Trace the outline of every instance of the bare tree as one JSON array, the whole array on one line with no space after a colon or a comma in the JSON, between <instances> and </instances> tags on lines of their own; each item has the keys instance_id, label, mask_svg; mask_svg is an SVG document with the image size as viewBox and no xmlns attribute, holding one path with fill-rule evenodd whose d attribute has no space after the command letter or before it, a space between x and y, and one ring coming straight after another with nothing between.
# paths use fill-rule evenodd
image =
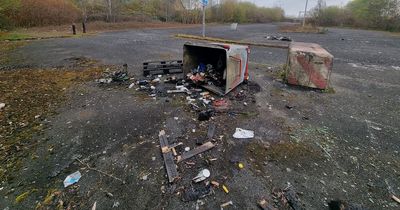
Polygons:
<instances>
[{"instance_id":1,"label":"bare tree","mask_svg":"<svg viewBox=\"0 0 400 210\"><path fill-rule=\"evenodd\" d=\"M108 11L107 16L107 21L110 22L112 21L112 14L113 16L112 11L112 0L106 0L107 7Z\"/></svg>"}]
</instances>

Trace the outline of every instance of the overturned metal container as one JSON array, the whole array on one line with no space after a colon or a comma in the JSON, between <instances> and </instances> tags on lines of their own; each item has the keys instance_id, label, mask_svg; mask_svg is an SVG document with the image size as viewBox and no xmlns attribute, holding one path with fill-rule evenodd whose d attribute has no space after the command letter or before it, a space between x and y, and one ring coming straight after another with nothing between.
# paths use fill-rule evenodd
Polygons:
<instances>
[{"instance_id":1,"label":"overturned metal container","mask_svg":"<svg viewBox=\"0 0 400 210\"><path fill-rule=\"evenodd\" d=\"M333 66L333 56L327 51L319 45L312 43L292 42L289 47L288 59L287 63L286 74L286 78L288 83L294 85L298 85L312 88L323 89L327 89L329 85L330 78Z\"/></svg>"},{"instance_id":2,"label":"overturned metal container","mask_svg":"<svg viewBox=\"0 0 400 210\"><path fill-rule=\"evenodd\" d=\"M244 81L248 79L248 59L250 51L248 46L214 43L209 44L203 43L191 43L189 42L184 44L183 51L183 73L186 74L191 73L192 69L196 68L201 63L206 64L210 64L216 67L217 71L224 71L225 78L223 82L224 86L220 87L207 84L202 86L211 91L220 95L225 95L231 91Z\"/></svg>"}]
</instances>

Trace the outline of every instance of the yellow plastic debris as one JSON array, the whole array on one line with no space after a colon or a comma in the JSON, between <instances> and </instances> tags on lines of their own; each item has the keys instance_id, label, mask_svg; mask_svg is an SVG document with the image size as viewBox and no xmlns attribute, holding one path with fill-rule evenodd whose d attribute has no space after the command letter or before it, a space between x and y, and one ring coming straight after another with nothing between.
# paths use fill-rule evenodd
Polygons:
<instances>
[{"instance_id":1,"label":"yellow plastic debris","mask_svg":"<svg viewBox=\"0 0 400 210\"><path fill-rule=\"evenodd\" d=\"M228 188L224 185L222 185L222 187L224 191L224 192L228 194L229 192Z\"/></svg>"},{"instance_id":2,"label":"yellow plastic debris","mask_svg":"<svg viewBox=\"0 0 400 210\"><path fill-rule=\"evenodd\" d=\"M243 169L244 168L244 164L240 163L238 165L239 169Z\"/></svg>"}]
</instances>

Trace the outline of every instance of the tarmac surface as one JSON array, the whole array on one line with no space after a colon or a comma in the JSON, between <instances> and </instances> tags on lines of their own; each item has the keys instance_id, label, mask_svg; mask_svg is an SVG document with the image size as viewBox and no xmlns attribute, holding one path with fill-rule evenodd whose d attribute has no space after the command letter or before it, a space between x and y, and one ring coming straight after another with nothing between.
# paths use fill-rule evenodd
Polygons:
<instances>
[{"instance_id":1,"label":"tarmac surface","mask_svg":"<svg viewBox=\"0 0 400 210\"><path fill-rule=\"evenodd\" d=\"M58 190L62 192L63 207L73 206L77 209L89 209L96 202L98 209L220 209L220 204L230 201L234 204L225 209L257 209L257 202L263 198L272 203L279 202L273 195L274 189L283 189L290 185L297 193L304 209L328 209L328 201L338 199L359 204L369 209L399 209L400 205L389 198L392 194L400 196L400 58L400 38L384 32L330 28L326 34L310 34L284 33L296 41L318 43L335 56L331 85L335 93L329 93L285 85L277 75L286 60L287 50L251 46L250 65L251 82L240 87L227 96L232 102L232 108L236 114L219 113L209 122L199 122L196 115L184 101L184 96L159 97L155 100L132 89L120 85L100 86L93 82L71 90L71 101L60 109L58 114L49 119L50 125L43 136L38 136L37 159L26 158L21 171L11 183L0 183L0 209L32 209L45 199L48 189ZM200 28L179 29L153 29L110 32L88 37L35 41L15 51L12 66L52 67L70 65L71 57L86 57L106 64L119 65L128 63L130 74L140 78L142 63L149 60L182 59L182 45L188 40L176 39L173 34L183 33L196 35L200 34ZM215 148L193 159L194 165L183 163L177 166L183 178L175 184L168 184L159 146L158 132L164 128L171 139L177 139L193 149L196 145L194 140L205 137L209 123L217 124ZM237 32L230 30L229 26L214 26L207 28L207 35L212 37L261 42L265 42L268 35L280 35L277 25L271 24L239 25ZM202 167L211 170L211 179L229 187L229 194L216 187L213 194L197 201L183 202L181 198L183 190L192 188L191 180ZM64 189L62 184L64 177L80 169L83 176L75 187ZM238 140L231 137L237 127L255 131L255 139ZM13 203L16 196L32 188L39 189L20 204ZM92 167L112 175L114 178L85 167L74 159L78 158ZM245 99L236 99L240 89L246 93ZM244 169L238 169L237 162L245 164ZM51 144L54 150L50 155L48 149Z\"/></svg>"}]
</instances>

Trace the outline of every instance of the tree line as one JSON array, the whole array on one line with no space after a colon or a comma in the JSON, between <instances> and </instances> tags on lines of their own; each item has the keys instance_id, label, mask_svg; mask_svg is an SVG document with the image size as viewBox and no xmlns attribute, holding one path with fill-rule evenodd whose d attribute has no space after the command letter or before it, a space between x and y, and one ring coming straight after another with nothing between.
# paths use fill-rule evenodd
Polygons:
<instances>
[{"instance_id":1,"label":"tree line","mask_svg":"<svg viewBox=\"0 0 400 210\"><path fill-rule=\"evenodd\" d=\"M135 21L147 21L151 20L168 21L172 21L184 23L200 23L202 19L202 10L200 4L200 0L0 0L0 28L21 27L28 27L66 24L78 21L101 21L114 22L134 20ZM271 8L259 7L254 4L247 2L241 2L237 0L220 0L218 4L213 0L209 0L209 4L206 8L206 17L208 22L237 22L241 23L254 22L262 22L281 21L284 17L284 11L280 8Z\"/></svg>"},{"instance_id":2,"label":"tree line","mask_svg":"<svg viewBox=\"0 0 400 210\"><path fill-rule=\"evenodd\" d=\"M353 0L343 7L335 6L326 6L323 0L319 0L317 5L311 12L311 17L309 21L314 24L322 26L345 26L366 28L393 31L400 31L400 0Z\"/></svg>"}]
</instances>

